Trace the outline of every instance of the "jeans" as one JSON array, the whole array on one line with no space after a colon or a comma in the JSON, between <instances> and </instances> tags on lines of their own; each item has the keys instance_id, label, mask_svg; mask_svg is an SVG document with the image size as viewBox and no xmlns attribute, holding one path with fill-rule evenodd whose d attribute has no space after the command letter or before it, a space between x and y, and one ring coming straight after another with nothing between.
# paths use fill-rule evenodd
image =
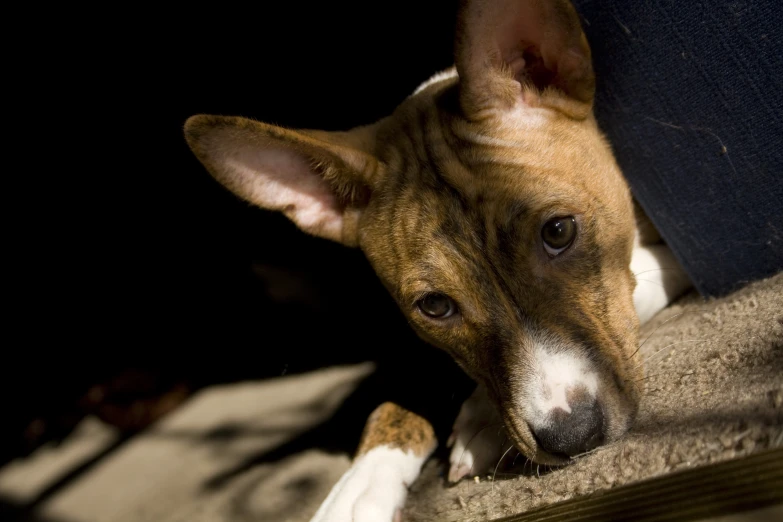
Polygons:
<instances>
[{"instance_id":1,"label":"jeans","mask_svg":"<svg viewBox=\"0 0 783 522\"><path fill-rule=\"evenodd\" d=\"M597 82L596 118L615 148L616 156L634 194L703 296L721 296L753 280L774 274L783 268L783 29L783 7L778 0L642 0L638 1L574 0L592 49Z\"/></svg>"}]
</instances>

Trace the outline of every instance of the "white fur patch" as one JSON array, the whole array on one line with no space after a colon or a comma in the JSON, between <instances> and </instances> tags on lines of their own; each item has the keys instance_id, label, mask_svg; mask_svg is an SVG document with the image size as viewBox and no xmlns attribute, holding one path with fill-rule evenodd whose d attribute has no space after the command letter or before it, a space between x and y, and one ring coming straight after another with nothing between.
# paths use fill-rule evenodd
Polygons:
<instances>
[{"instance_id":1,"label":"white fur patch","mask_svg":"<svg viewBox=\"0 0 783 522\"><path fill-rule=\"evenodd\" d=\"M668 247L662 244L646 246L636 244L634 248L630 267L637 280L637 285L634 292L634 305L641 324L644 324L691 286L689 279Z\"/></svg>"},{"instance_id":2,"label":"white fur patch","mask_svg":"<svg viewBox=\"0 0 783 522\"><path fill-rule=\"evenodd\" d=\"M474 144L510 148L515 148L519 146L520 142L481 134L470 129L466 126L454 126L454 132L457 137Z\"/></svg>"},{"instance_id":3,"label":"white fur patch","mask_svg":"<svg viewBox=\"0 0 783 522\"><path fill-rule=\"evenodd\" d=\"M504 113L501 122L501 126L520 132L524 132L550 125L555 118L555 113L550 109L538 107L531 107L523 103L517 103L513 109Z\"/></svg>"},{"instance_id":4,"label":"white fur patch","mask_svg":"<svg viewBox=\"0 0 783 522\"><path fill-rule=\"evenodd\" d=\"M536 129L549 126L553 118L553 114L549 109L535 108L520 105L509 111L498 113L498 128L504 132L505 138L479 133L473 125L466 124L453 126L453 130L456 136L473 144L515 149L515 154L510 156L509 161L513 164L527 165L529 161L528 155L516 159L520 152L528 151L527 144L528 133ZM530 151L540 155L541 151Z\"/></svg>"},{"instance_id":5,"label":"white fur patch","mask_svg":"<svg viewBox=\"0 0 783 522\"><path fill-rule=\"evenodd\" d=\"M577 388L588 393L593 397L597 397L599 381L598 375L591 362L576 349L551 338L536 339L532 360L533 370L529 375L529 380L526 386L528 392L523 395L528 403L519 406L528 413L526 417L534 430L546 424L546 419L552 411L558 408L569 414L572 410L567 398L568 392Z\"/></svg>"},{"instance_id":6,"label":"white fur patch","mask_svg":"<svg viewBox=\"0 0 783 522\"><path fill-rule=\"evenodd\" d=\"M379 446L356 458L352 465L333 488L310 522L392 522L397 510L402 508L408 492L408 487L418 476L426 456L417 456L412 452L386 446Z\"/></svg>"},{"instance_id":7,"label":"white fur patch","mask_svg":"<svg viewBox=\"0 0 783 522\"><path fill-rule=\"evenodd\" d=\"M417 89L413 92L413 96L417 94L428 87L438 82L445 80L451 79L457 77L457 72L456 67L453 66L449 68L439 72L435 74L416 88Z\"/></svg>"}]
</instances>

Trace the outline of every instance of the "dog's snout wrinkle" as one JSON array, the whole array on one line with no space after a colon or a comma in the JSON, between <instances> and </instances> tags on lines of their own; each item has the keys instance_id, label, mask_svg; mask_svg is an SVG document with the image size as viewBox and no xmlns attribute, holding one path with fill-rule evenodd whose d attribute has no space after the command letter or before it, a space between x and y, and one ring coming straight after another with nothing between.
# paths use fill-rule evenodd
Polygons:
<instances>
[{"instance_id":1,"label":"dog's snout wrinkle","mask_svg":"<svg viewBox=\"0 0 783 522\"><path fill-rule=\"evenodd\" d=\"M604 418L602 409L597 401L585 396L584 399L572 402L568 411L558 407L551 410L546 419L546 423L533 430L537 443L550 454L572 457L589 451L603 444L605 439L604 428Z\"/></svg>"}]
</instances>

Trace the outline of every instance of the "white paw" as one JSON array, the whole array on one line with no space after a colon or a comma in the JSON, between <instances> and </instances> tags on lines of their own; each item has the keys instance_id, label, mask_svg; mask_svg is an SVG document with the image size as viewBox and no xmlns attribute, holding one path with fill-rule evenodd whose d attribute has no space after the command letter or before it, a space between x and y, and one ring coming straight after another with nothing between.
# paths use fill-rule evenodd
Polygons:
<instances>
[{"instance_id":1,"label":"white paw","mask_svg":"<svg viewBox=\"0 0 783 522\"><path fill-rule=\"evenodd\" d=\"M412 452L380 445L355 459L353 464L333 488L310 522L392 522L398 520L408 492L408 486L415 480L426 457L416 455Z\"/></svg>"},{"instance_id":2,"label":"white paw","mask_svg":"<svg viewBox=\"0 0 783 522\"><path fill-rule=\"evenodd\" d=\"M485 388L480 385L462 406L454 425L453 431L447 444L452 447L450 458L449 482L456 482L465 476L479 474L494 470L504 453L511 445L500 416L488 397Z\"/></svg>"},{"instance_id":3,"label":"white paw","mask_svg":"<svg viewBox=\"0 0 783 522\"><path fill-rule=\"evenodd\" d=\"M649 246L635 246L630 267L637 280L637 285L634 292L634 305L641 324L644 324L683 293L691 286L691 282L667 245L658 244Z\"/></svg>"}]
</instances>

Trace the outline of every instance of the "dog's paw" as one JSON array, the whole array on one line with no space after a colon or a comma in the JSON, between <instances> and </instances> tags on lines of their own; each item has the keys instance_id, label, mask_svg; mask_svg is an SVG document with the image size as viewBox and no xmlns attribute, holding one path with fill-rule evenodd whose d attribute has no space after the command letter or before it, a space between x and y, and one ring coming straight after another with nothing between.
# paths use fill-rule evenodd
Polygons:
<instances>
[{"instance_id":1,"label":"dog's paw","mask_svg":"<svg viewBox=\"0 0 783 522\"><path fill-rule=\"evenodd\" d=\"M355 459L353 464L332 489L310 522L399 522L401 518L401 511L408 493L408 486L416 479L425 458L400 449L381 446L373 449Z\"/></svg>"},{"instance_id":2,"label":"dog's paw","mask_svg":"<svg viewBox=\"0 0 783 522\"><path fill-rule=\"evenodd\" d=\"M660 244L645 246L635 246L630 267L636 278L637 284L633 296L635 308L641 324L645 323L691 287L692 283L668 246Z\"/></svg>"},{"instance_id":3,"label":"dog's paw","mask_svg":"<svg viewBox=\"0 0 783 522\"><path fill-rule=\"evenodd\" d=\"M450 460L449 481L453 483L471 474L478 474L494 469L505 451L511 445L500 416L488 397L483 386L479 385L474 392L462 406L447 444L451 447Z\"/></svg>"}]
</instances>

